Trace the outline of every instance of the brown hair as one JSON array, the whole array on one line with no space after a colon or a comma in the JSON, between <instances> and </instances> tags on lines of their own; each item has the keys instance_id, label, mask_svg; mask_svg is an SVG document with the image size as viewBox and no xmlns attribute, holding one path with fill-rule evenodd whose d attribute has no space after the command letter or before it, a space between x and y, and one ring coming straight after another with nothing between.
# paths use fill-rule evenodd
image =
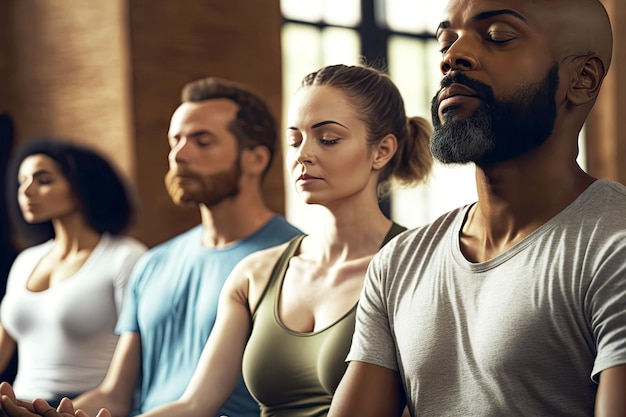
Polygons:
<instances>
[{"instance_id":1,"label":"brown hair","mask_svg":"<svg viewBox=\"0 0 626 417\"><path fill-rule=\"evenodd\" d=\"M237 139L240 149L264 146L269 150L270 156L265 172L269 169L274 155L278 135L276 122L266 102L258 95L238 83L215 77L209 77L187 83L182 90L180 99L184 102L198 102L215 99L227 99L236 103L239 107L236 117L229 125L229 129Z\"/></svg>"},{"instance_id":2,"label":"brown hair","mask_svg":"<svg viewBox=\"0 0 626 417\"><path fill-rule=\"evenodd\" d=\"M422 117L413 117L407 118L403 99L397 87L387 75L376 69L365 66L332 65L324 67L306 76L301 83L302 87L321 85L329 86L342 91L350 99L361 119L367 126L368 136L367 140L370 145L378 144L386 135L391 133L397 138L398 146L397 152L383 170L379 178L378 191L379 196L385 196L389 191L393 181L402 186L412 186L424 181L432 168L433 158L429 148L429 142L432 131L430 123Z\"/></svg>"}]
</instances>

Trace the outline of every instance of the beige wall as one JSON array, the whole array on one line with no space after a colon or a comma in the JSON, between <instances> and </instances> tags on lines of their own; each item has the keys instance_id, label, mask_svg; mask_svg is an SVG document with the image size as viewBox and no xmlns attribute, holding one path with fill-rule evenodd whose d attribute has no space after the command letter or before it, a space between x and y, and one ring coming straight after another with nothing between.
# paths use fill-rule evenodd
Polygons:
<instances>
[{"instance_id":1,"label":"beige wall","mask_svg":"<svg viewBox=\"0 0 626 417\"><path fill-rule=\"evenodd\" d=\"M181 209L174 206L164 190L163 177L167 167L166 133L170 115L178 104L180 88L188 81L210 75L220 76L243 82L266 97L277 116L281 107L280 16L278 0L254 0L254 7L246 0L117 0L95 1L74 0L52 1L30 0L2 0L0 4L0 73L0 110L10 113L15 120L18 142L39 135L61 136L90 143L111 157L137 188L141 205L139 220L134 234L152 246L199 222L197 209ZM281 213L283 209L282 157L278 155L266 181L265 194L269 205Z\"/></svg>"}]
</instances>

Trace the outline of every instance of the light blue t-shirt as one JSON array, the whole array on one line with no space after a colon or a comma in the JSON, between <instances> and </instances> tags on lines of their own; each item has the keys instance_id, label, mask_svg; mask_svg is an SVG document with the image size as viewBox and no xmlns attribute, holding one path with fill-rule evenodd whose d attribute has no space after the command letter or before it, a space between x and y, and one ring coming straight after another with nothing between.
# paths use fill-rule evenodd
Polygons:
<instances>
[{"instance_id":1,"label":"light blue t-shirt","mask_svg":"<svg viewBox=\"0 0 626 417\"><path fill-rule=\"evenodd\" d=\"M220 291L230 272L241 259L253 252L283 243L302 232L277 215L252 235L227 248L212 249L201 246L202 229L200 225L153 248L140 258L133 270L123 308L116 327L117 333L136 332L141 334L142 354L142 374L133 414L146 412L162 404L177 400L185 390L195 370L201 354L215 321ZM227 415L241 417L258 417L259 409L241 379L233 393L217 415Z\"/></svg>"}]
</instances>

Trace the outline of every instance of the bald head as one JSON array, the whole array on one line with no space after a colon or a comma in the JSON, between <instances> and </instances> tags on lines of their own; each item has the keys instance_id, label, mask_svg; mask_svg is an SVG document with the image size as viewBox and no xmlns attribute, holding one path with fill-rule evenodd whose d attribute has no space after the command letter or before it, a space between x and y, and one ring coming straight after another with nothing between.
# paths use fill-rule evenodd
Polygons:
<instances>
[{"instance_id":1,"label":"bald head","mask_svg":"<svg viewBox=\"0 0 626 417\"><path fill-rule=\"evenodd\" d=\"M613 39L610 21L607 12L599 0L533 0L528 11L540 27L541 31L547 34L553 41L552 43L556 57L559 62L569 57L596 55L603 62L605 74L608 70L611 60Z\"/></svg>"}]
</instances>

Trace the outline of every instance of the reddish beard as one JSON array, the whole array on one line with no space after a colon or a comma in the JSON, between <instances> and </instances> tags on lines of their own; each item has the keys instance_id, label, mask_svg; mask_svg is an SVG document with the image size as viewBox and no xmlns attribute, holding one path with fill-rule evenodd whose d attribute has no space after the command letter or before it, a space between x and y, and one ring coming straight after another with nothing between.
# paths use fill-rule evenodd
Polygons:
<instances>
[{"instance_id":1,"label":"reddish beard","mask_svg":"<svg viewBox=\"0 0 626 417\"><path fill-rule=\"evenodd\" d=\"M208 206L212 206L230 197L236 196L239 192L239 181L241 174L241 170L237 162L231 169L222 171L214 174L204 176L194 173L186 172L182 175L170 169L165 176L165 185L169 195L174 203L181 206L190 205L204 204Z\"/></svg>"}]
</instances>

